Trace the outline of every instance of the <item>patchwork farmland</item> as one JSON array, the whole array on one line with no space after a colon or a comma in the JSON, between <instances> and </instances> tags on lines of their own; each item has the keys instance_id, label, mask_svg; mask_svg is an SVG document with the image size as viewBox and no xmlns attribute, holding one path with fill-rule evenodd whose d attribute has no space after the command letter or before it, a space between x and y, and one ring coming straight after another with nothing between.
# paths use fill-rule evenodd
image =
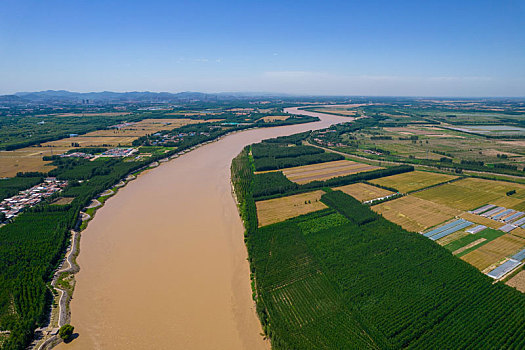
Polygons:
<instances>
[{"instance_id":1,"label":"patchwork farmland","mask_svg":"<svg viewBox=\"0 0 525 350\"><path fill-rule=\"evenodd\" d=\"M84 136L95 137L100 137L105 136L109 137L113 136L120 137L138 137L165 130L172 130L176 128L191 124L220 121L220 119L207 120L187 119L175 119L163 118L161 119L146 119L132 123L125 123L120 126L109 129L95 131L84 135Z\"/></svg>"},{"instance_id":2,"label":"patchwork farmland","mask_svg":"<svg viewBox=\"0 0 525 350\"><path fill-rule=\"evenodd\" d=\"M74 148L72 144L77 144L81 147L98 147L102 146L113 147L131 145L133 141L142 136L164 130L171 130L185 125L216 121L220 119L211 120L173 119L164 118L162 119L145 119L141 121L130 123L124 123L120 126L112 128L94 131L80 135L42 143L41 146L31 146L9 151L0 151L0 177L13 177L19 172L47 172L55 168L50 161L44 161L42 157L47 156L58 155ZM110 115L124 115L121 113L114 113Z\"/></svg>"},{"instance_id":3,"label":"patchwork farmland","mask_svg":"<svg viewBox=\"0 0 525 350\"><path fill-rule=\"evenodd\" d=\"M443 205L451 200L451 207L465 208L466 200L450 190L457 183L459 188L466 188L468 193L477 192L479 197L486 198L497 198L491 203L484 203L470 208L469 212L462 212L457 220L447 224L442 224L422 234L436 241L457 256L484 272L489 276L496 279L501 279L522 266L521 262L525 257L520 255L518 260L513 254L525 248L525 212L505 207L502 203L520 203L523 199L523 186L504 182L478 179L468 178L417 193L418 197L433 198L435 202ZM457 223L461 221L465 223L452 229L448 228L455 222ZM435 197L429 195L428 193L434 193ZM442 197L437 196L437 191ZM510 202L508 197L512 197Z\"/></svg>"},{"instance_id":4,"label":"patchwork farmland","mask_svg":"<svg viewBox=\"0 0 525 350\"><path fill-rule=\"evenodd\" d=\"M525 212L503 206L505 204L520 205L525 199L525 186L507 182L470 178L460 178L454 175L418 171L414 171L371 180L369 184L361 182L332 188L342 191L362 202L384 197L384 202L370 207L376 212L409 231L422 232L424 236L444 247L458 257L488 274L497 268L519 249L525 247ZM316 202L322 193L320 191L257 202L257 210L259 218L259 226L264 226L324 208L320 202ZM299 184L307 183L317 179L325 179L333 177L335 172L359 169L363 164L342 160L282 169L287 179ZM398 198L388 199L395 193L385 188L414 193ZM308 196L315 194L314 205L310 205ZM513 190L517 191L511 195L506 194ZM505 270L506 264L500 269Z\"/></svg>"},{"instance_id":5,"label":"patchwork farmland","mask_svg":"<svg viewBox=\"0 0 525 350\"><path fill-rule=\"evenodd\" d=\"M394 175L376 178L367 183L360 182L332 188L343 192L363 202L381 198L381 203L371 206L372 210L409 231L418 232L442 246L458 257L486 273L498 268L514 253L525 246L525 212L518 210L525 201L525 186L513 183L475 178L463 178L453 175L423 171L412 171ZM318 180L324 180L361 171L374 170L371 166L346 160L340 160L292 167L282 169L281 179L276 176L272 181L292 190L294 185L299 186ZM325 208L316 202L322 193L318 191L294 196L289 196L257 202L257 210L260 227ZM320 151L307 146L279 148L269 151L269 145L257 147L257 157L268 157L269 152L279 152L285 157L291 154L299 158L303 153L314 152L319 157ZM387 198L395 194L394 189L402 193L412 193L398 198ZM314 201L306 199L315 192ZM269 157L264 166L272 166ZM499 269L507 273L505 265ZM258 190L266 184L257 185Z\"/></svg>"},{"instance_id":6,"label":"patchwork farmland","mask_svg":"<svg viewBox=\"0 0 525 350\"><path fill-rule=\"evenodd\" d=\"M522 215L519 206L524 200L521 186L514 183L423 171L407 171L360 178L350 176L324 181L315 181L310 178L334 170L335 166L346 167L348 160L279 168L280 170L254 174L253 186L236 187L248 189L243 198L253 195L257 225L249 225L250 210L244 212L247 223L246 239L256 285L256 300L263 327L274 343L283 348L352 348L345 341L351 337L352 342L364 348L410 348L505 347L500 330L494 343L485 335L503 320L517 319L512 313L518 302L500 298L497 293L508 293L525 300L521 293L495 281L510 279L517 285L525 256L525 238L520 237ZM278 141L281 154L300 153L299 142ZM324 208L303 210L311 204L304 197L315 193ZM246 169L253 169L253 162L245 152ZM471 314L482 314L487 324L483 325ZM479 278L488 287L482 288L469 278ZM313 312L314 304L329 312ZM286 201L290 201L289 213L283 214ZM383 201L377 205L367 201L379 198ZM271 146L265 145L258 152L267 152ZM397 309L406 298L411 303ZM488 312L481 305L495 309ZM265 166L272 166L269 158Z\"/></svg>"},{"instance_id":7,"label":"patchwork farmland","mask_svg":"<svg viewBox=\"0 0 525 350\"><path fill-rule=\"evenodd\" d=\"M490 203L512 209L517 208L525 201L525 185L514 183L473 178L466 178L454 182L416 193L413 195L420 198L429 200L458 209L467 211ZM508 191L517 191L513 195L507 196Z\"/></svg>"}]
</instances>

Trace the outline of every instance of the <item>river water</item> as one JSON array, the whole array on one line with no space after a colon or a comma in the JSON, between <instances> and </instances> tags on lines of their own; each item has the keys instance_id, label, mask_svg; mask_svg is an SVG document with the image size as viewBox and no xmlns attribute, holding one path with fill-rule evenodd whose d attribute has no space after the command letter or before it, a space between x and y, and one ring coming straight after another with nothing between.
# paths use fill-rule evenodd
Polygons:
<instances>
[{"instance_id":1,"label":"river water","mask_svg":"<svg viewBox=\"0 0 525 350\"><path fill-rule=\"evenodd\" d=\"M302 111L299 113L319 116L322 121L309 124L250 130L230 135L216 142L206 145L143 174L123 188L101 208L82 234L78 262L82 270L76 275L77 284L71 304L72 324L79 335L72 343L59 345L59 349L265 349L270 347L261 335L262 331L252 300L246 249L243 240L244 229L231 193L230 180L230 162L244 146L268 138L327 127L332 124L351 120L351 118ZM288 112L297 112L296 108L289 108Z\"/></svg>"}]
</instances>

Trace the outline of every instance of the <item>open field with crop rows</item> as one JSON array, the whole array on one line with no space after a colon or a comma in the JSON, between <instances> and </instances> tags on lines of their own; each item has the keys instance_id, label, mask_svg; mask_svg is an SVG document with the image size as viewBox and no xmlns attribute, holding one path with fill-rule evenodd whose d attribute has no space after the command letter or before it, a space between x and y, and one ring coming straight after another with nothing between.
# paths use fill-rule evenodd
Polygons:
<instances>
[{"instance_id":1,"label":"open field with crop rows","mask_svg":"<svg viewBox=\"0 0 525 350\"><path fill-rule=\"evenodd\" d=\"M441 183L457 178L458 177L452 175L428 172L420 171L416 171L408 173L400 174L382 178L373 180L370 182L372 183L397 189L401 192L405 193L417 190Z\"/></svg>"},{"instance_id":2,"label":"open field with crop rows","mask_svg":"<svg viewBox=\"0 0 525 350\"><path fill-rule=\"evenodd\" d=\"M363 183L357 183L348 185L334 188L334 190L339 190L355 198L360 201L366 201L382 197L393 194L393 192L377 187Z\"/></svg>"},{"instance_id":3,"label":"open field with crop rows","mask_svg":"<svg viewBox=\"0 0 525 350\"><path fill-rule=\"evenodd\" d=\"M387 219L401 226L405 229L410 231L419 232L448 220L461 213L460 211L441 204L409 195L373 206L372 209Z\"/></svg>"},{"instance_id":4,"label":"open field with crop rows","mask_svg":"<svg viewBox=\"0 0 525 350\"><path fill-rule=\"evenodd\" d=\"M335 177L348 175L378 169L380 169L380 167L370 165L346 160L337 161L296 167L284 169L283 172L286 177L292 181L297 183L302 184L317 180L326 180Z\"/></svg>"},{"instance_id":5,"label":"open field with crop rows","mask_svg":"<svg viewBox=\"0 0 525 350\"><path fill-rule=\"evenodd\" d=\"M84 135L85 136L95 136L93 137L108 136L129 137L131 136L138 137L158 132L164 130L171 130L185 125L216 121L218 120L206 120L184 119L167 119L147 119L128 125L122 127L118 129L115 128L95 131Z\"/></svg>"},{"instance_id":6,"label":"open field with crop rows","mask_svg":"<svg viewBox=\"0 0 525 350\"><path fill-rule=\"evenodd\" d=\"M419 192L414 194L416 197L429 200L458 209L465 210L471 210L486 204L491 203L509 208L518 208L525 200L525 185L501 181L497 181L474 178L466 178L454 182ZM506 193L512 190L516 190L515 194L507 197Z\"/></svg>"},{"instance_id":7,"label":"open field with crop rows","mask_svg":"<svg viewBox=\"0 0 525 350\"><path fill-rule=\"evenodd\" d=\"M72 147L26 147L11 151L0 151L0 177L13 177L19 172L48 172L56 167L49 165L51 162L42 160L42 157L60 154L65 152Z\"/></svg>"},{"instance_id":8,"label":"open field with crop rows","mask_svg":"<svg viewBox=\"0 0 525 350\"><path fill-rule=\"evenodd\" d=\"M518 273L506 282L506 284L510 286L515 288L523 293L525 293L525 271L521 271Z\"/></svg>"},{"instance_id":9,"label":"open field with crop rows","mask_svg":"<svg viewBox=\"0 0 525 350\"><path fill-rule=\"evenodd\" d=\"M273 199L256 202L259 226L263 226L282 221L290 218L326 208L326 205L321 202L320 199L324 191L317 191Z\"/></svg>"},{"instance_id":10,"label":"open field with crop rows","mask_svg":"<svg viewBox=\"0 0 525 350\"><path fill-rule=\"evenodd\" d=\"M446 249L450 251L455 255L459 257L468 253L506 234L502 231L490 229L486 229L476 234L470 234L466 233L461 237L453 241L451 241L447 244L442 244Z\"/></svg>"},{"instance_id":11,"label":"open field with crop rows","mask_svg":"<svg viewBox=\"0 0 525 350\"><path fill-rule=\"evenodd\" d=\"M525 239L513 236L514 235L507 234L495 239L492 241L469 253L462 256L462 259L482 271L486 269L495 263L515 253L525 246Z\"/></svg>"}]
</instances>

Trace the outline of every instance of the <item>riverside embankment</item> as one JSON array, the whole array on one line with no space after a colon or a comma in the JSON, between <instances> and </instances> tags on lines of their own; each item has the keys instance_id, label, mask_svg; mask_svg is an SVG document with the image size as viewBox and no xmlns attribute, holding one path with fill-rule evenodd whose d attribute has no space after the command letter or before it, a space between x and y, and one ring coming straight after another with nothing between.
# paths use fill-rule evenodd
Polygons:
<instances>
[{"instance_id":1,"label":"riverside embankment","mask_svg":"<svg viewBox=\"0 0 525 350\"><path fill-rule=\"evenodd\" d=\"M264 349L270 347L260 334L262 331L254 309L251 293L247 255L243 240L243 227L231 192L229 167L232 160L244 146L267 138L327 127L332 124L351 120L349 118L305 112L319 116L323 120L315 123L264 129L255 129L232 134L218 141L198 148L139 176L106 202L83 232L77 261L81 269L76 276L76 285L71 306L71 321L79 335L71 344L59 344L58 349ZM293 108L287 111L297 113Z\"/></svg>"}]
</instances>

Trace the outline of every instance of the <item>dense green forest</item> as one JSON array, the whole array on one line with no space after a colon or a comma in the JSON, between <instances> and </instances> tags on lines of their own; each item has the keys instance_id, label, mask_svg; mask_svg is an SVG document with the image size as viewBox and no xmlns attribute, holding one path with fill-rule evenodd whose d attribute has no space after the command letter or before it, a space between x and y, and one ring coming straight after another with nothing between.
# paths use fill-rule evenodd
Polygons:
<instances>
[{"instance_id":1,"label":"dense green forest","mask_svg":"<svg viewBox=\"0 0 525 350\"><path fill-rule=\"evenodd\" d=\"M300 145L295 146L291 147L286 143L273 144L262 143L252 145L252 155L254 159L265 158L286 158L307 155L320 154L325 151L317 147Z\"/></svg>"},{"instance_id":2,"label":"dense green forest","mask_svg":"<svg viewBox=\"0 0 525 350\"><path fill-rule=\"evenodd\" d=\"M264 186L256 181L248 147L232 162L232 178L246 230L245 236L255 291L254 295L260 320L275 349L325 349L376 348L385 349L516 348L525 347L525 296L514 289L494 281L473 267L452 255L448 250L415 233L407 231L383 218L358 201L340 191L329 191L320 199L331 208L258 229L254 198L255 185Z\"/></svg>"},{"instance_id":3,"label":"dense green forest","mask_svg":"<svg viewBox=\"0 0 525 350\"><path fill-rule=\"evenodd\" d=\"M264 171L282 169L292 167L321 163L335 161L339 160L343 160L346 158L340 154L330 153L321 153L317 154L311 154L288 157L279 157L281 158L268 157L256 158L254 162L255 167L257 171Z\"/></svg>"},{"instance_id":4,"label":"dense green forest","mask_svg":"<svg viewBox=\"0 0 525 350\"><path fill-rule=\"evenodd\" d=\"M281 143L260 143L252 146L252 155L254 159L254 163L256 171L264 171L281 169L291 167L313 164L326 162L345 159L341 155L333 153L326 153L324 150L317 147L300 145L291 145L286 142Z\"/></svg>"}]
</instances>

